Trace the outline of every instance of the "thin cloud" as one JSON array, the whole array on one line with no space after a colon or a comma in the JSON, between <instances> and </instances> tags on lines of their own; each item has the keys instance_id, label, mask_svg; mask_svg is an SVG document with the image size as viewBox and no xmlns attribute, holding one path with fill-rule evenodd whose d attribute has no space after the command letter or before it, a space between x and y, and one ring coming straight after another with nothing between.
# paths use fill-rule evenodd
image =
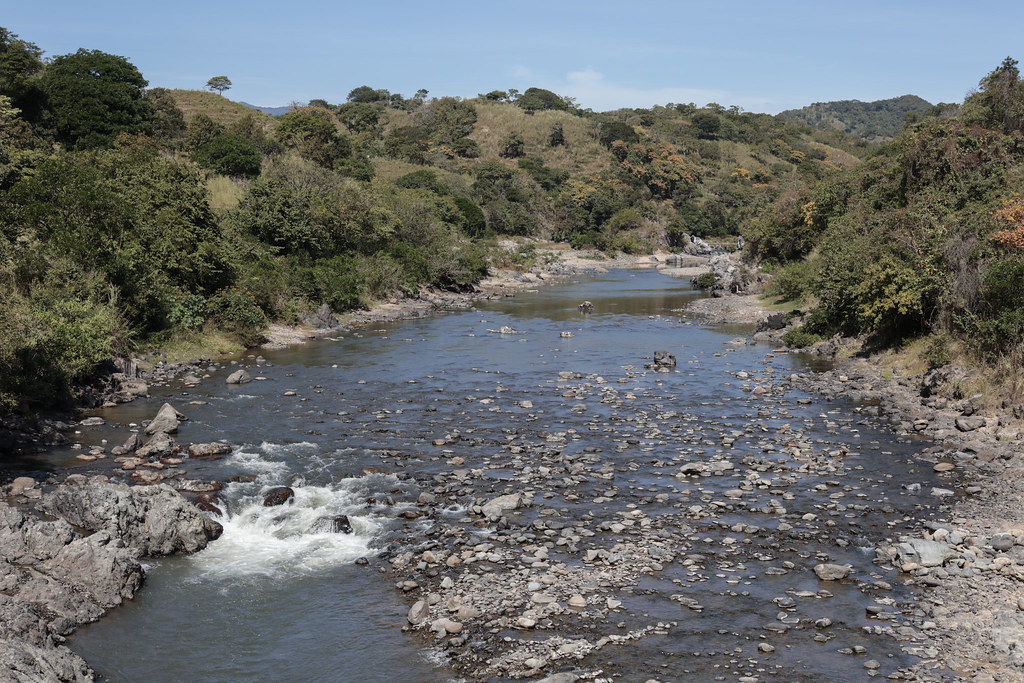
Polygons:
<instances>
[{"instance_id":1,"label":"thin cloud","mask_svg":"<svg viewBox=\"0 0 1024 683\"><path fill-rule=\"evenodd\" d=\"M626 107L647 108L657 104L693 102L700 105L715 101L725 104L728 95L725 91L695 88L677 87L642 88L612 82L606 79L602 73L592 69L569 72L561 85L553 89L558 92L575 98L579 106L597 111L606 111Z\"/></svg>"}]
</instances>

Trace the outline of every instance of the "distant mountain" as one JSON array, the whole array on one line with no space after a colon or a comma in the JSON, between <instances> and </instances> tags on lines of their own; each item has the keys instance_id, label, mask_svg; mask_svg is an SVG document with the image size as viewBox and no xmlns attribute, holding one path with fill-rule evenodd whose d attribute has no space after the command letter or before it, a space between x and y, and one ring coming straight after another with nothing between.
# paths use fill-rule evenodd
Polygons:
<instances>
[{"instance_id":1,"label":"distant mountain","mask_svg":"<svg viewBox=\"0 0 1024 683\"><path fill-rule=\"evenodd\" d=\"M847 100L812 104L801 109L782 111L779 116L824 130L837 130L870 141L883 141L895 137L903 127L906 114L913 113L920 115L932 108L932 104L922 98L912 95L905 95L900 97L870 102L862 102L858 100Z\"/></svg>"},{"instance_id":2,"label":"distant mountain","mask_svg":"<svg viewBox=\"0 0 1024 683\"><path fill-rule=\"evenodd\" d=\"M238 103L248 107L263 112L272 116L279 116L287 113L291 110L291 106L273 107L267 107L259 106L243 102Z\"/></svg>"}]
</instances>

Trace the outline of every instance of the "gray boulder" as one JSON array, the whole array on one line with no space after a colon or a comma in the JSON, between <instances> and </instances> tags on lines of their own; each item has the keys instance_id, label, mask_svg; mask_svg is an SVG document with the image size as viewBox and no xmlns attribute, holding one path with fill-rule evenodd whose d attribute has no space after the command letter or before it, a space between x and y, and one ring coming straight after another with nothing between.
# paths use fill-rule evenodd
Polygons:
<instances>
[{"instance_id":1,"label":"gray boulder","mask_svg":"<svg viewBox=\"0 0 1024 683\"><path fill-rule=\"evenodd\" d=\"M951 554L951 550L945 543L923 539L913 539L907 542L901 543L896 546L898 558L904 563L912 562L924 567L940 567Z\"/></svg>"},{"instance_id":2,"label":"gray boulder","mask_svg":"<svg viewBox=\"0 0 1024 683\"><path fill-rule=\"evenodd\" d=\"M245 384L252 381L250 374L244 369L239 369L228 376L225 380L227 384Z\"/></svg>"},{"instance_id":3,"label":"gray boulder","mask_svg":"<svg viewBox=\"0 0 1024 683\"><path fill-rule=\"evenodd\" d=\"M139 549L144 555L158 556L200 550L220 535L222 528L207 517L172 488L164 485L130 487L122 484L104 483L93 483L83 486L61 486L43 497L38 506L41 511L64 520L73 525L91 531L107 530L125 545Z\"/></svg>"},{"instance_id":4,"label":"gray boulder","mask_svg":"<svg viewBox=\"0 0 1024 683\"><path fill-rule=\"evenodd\" d=\"M0 593L0 671L4 672L5 681L94 681L92 671L83 659L64 646L60 645L36 606Z\"/></svg>"},{"instance_id":5,"label":"gray boulder","mask_svg":"<svg viewBox=\"0 0 1024 683\"><path fill-rule=\"evenodd\" d=\"M154 418L146 427L145 432L148 435L152 435L158 432L169 433L176 433L180 422L187 418L176 410L168 403L164 403Z\"/></svg>"}]
</instances>

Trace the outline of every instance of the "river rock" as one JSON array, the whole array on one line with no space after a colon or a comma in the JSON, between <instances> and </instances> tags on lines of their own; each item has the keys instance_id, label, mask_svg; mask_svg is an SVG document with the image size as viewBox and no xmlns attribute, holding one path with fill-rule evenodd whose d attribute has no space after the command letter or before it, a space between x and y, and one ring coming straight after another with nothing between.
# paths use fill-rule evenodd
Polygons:
<instances>
[{"instance_id":1,"label":"river rock","mask_svg":"<svg viewBox=\"0 0 1024 683\"><path fill-rule=\"evenodd\" d=\"M221 534L222 528L206 516L173 489L165 484L133 487L122 484L95 481L81 486L60 486L44 496L38 505L38 510L61 519L76 527L96 532L106 530L125 545L139 549L144 555L155 556L200 550Z\"/></svg>"},{"instance_id":2,"label":"river rock","mask_svg":"<svg viewBox=\"0 0 1024 683\"><path fill-rule=\"evenodd\" d=\"M228 444L217 442L202 444L191 444L187 451L190 458L197 459L216 459L232 452L232 447Z\"/></svg>"},{"instance_id":3,"label":"river rock","mask_svg":"<svg viewBox=\"0 0 1024 683\"><path fill-rule=\"evenodd\" d=\"M814 567L814 571L818 578L824 581L829 581L840 580L850 575L854 569L849 565L825 564L819 564Z\"/></svg>"},{"instance_id":4,"label":"river rock","mask_svg":"<svg viewBox=\"0 0 1024 683\"><path fill-rule=\"evenodd\" d=\"M925 567L934 567L941 566L951 553L950 548L944 543L923 539L913 539L907 542L899 543L896 547L897 555L904 564L912 563Z\"/></svg>"},{"instance_id":5,"label":"river rock","mask_svg":"<svg viewBox=\"0 0 1024 683\"><path fill-rule=\"evenodd\" d=\"M0 669L8 681L93 681L93 673L84 660L66 647L58 644L55 634L47 627L47 622L41 614L38 607L25 601L0 593Z\"/></svg>"},{"instance_id":6,"label":"river rock","mask_svg":"<svg viewBox=\"0 0 1024 683\"><path fill-rule=\"evenodd\" d=\"M590 313L594 310L594 306L592 302L587 299L578 305L578 310L584 313Z\"/></svg>"},{"instance_id":7,"label":"river rock","mask_svg":"<svg viewBox=\"0 0 1024 683\"><path fill-rule=\"evenodd\" d=\"M119 540L112 537L109 531L103 530L84 538L78 538L64 547L52 558L40 564L39 568L51 577L63 583L88 593L97 604L104 608L111 608L134 596L143 582L143 570L138 560L140 553L139 549L125 547Z\"/></svg>"},{"instance_id":8,"label":"river rock","mask_svg":"<svg viewBox=\"0 0 1024 683\"><path fill-rule=\"evenodd\" d=\"M175 410L169 403L164 403L157 414L145 429L146 435L152 435L161 432L170 434L177 432L180 421L185 419L184 415Z\"/></svg>"},{"instance_id":9,"label":"river rock","mask_svg":"<svg viewBox=\"0 0 1024 683\"><path fill-rule=\"evenodd\" d=\"M419 600L411 607L408 613L407 619L411 625L418 625L426 621L429 617L429 606L426 600Z\"/></svg>"},{"instance_id":10,"label":"river rock","mask_svg":"<svg viewBox=\"0 0 1024 683\"><path fill-rule=\"evenodd\" d=\"M162 457L170 455L175 452L177 445L167 433L161 431L154 434L152 438L135 451L135 455L139 458Z\"/></svg>"},{"instance_id":11,"label":"river rock","mask_svg":"<svg viewBox=\"0 0 1024 683\"><path fill-rule=\"evenodd\" d=\"M244 369L239 369L228 376L225 380L227 384L245 384L252 381L250 374Z\"/></svg>"},{"instance_id":12,"label":"river rock","mask_svg":"<svg viewBox=\"0 0 1024 683\"><path fill-rule=\"evenodd\" d=\"M263 503L264 507L280 506L290 501L294 500L295 494L293 489L289 487L283 486L270 489L265 495Z\"/></svg>"},{"instance_id":13,"label":"river rock","mask_svg":"<svg viewBox=\"0 0 1024 683\"><path fill-rule=\"evenodd\" d=\"M986 425L986 419L981 416L960 416L955 419L954 423L957 429L962 432L968 432L976 430Z\"/></svg>"},{"instance_id":14,"label":"river rock","mask_svg":"<svg viewBox=\"0 0 1024 683\"><path fill-rule=\"evenodd\" d=\"M323 517L316 520L311 528L314 533L334 533L351 534L353 531L351 523L347 515L338 515L333 517Z\"/></svg>"},{"instance_id":15,"label":"river rock","mask_svg":"<svg viewBox=\"0 0 1024 683\"><path fill-rule=\"evenodd\" d=\"M656 350L654 353L654 365L656 369L662 368L667 369L672 369L676 367L677 362L675 356L667 351L663 350Z\"/></svg>"},{"instance_id":16,"label":"river rock","mask_svg":"<svg viewBox=\"0 0 1024 683\"><path fill-rule=\"evenodd\" d=\"M522 502L522 496L518 493L514 493L496 497L482 506L483 514L488 517L500 516L504 511L513 511L519 508Z\"/></svg>"},{"instance_id":17,"label":"river rock","mask_svg":"<svg viewBox=\"0 0 1024 683\"><path fill-rule=\"evenodd\" d=\"M137 451L143 444L142 439L138 433L134 433L120 446L115 447L111 450L111 454L115 456L120 456Z\"/></svg>"}]
</instances>

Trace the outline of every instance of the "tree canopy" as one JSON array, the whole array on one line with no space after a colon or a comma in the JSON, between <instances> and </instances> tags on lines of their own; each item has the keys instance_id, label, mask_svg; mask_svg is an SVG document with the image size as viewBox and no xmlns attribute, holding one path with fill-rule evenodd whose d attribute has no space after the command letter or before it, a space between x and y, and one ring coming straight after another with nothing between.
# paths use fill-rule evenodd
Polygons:
<instances>
[{"instance_id":1,"label":"tree canopy","mask_svg":"<svg viewBox=\"0 0 1024 683\"><path fill-rule=\"evenodd\" d=\"M72 147L89 148L109 145L119 133L141 133L150 131L151 106L144 97L147 81L127 59L95 50L80 49L76 53L58 56L48 66L39 81L54 119L54 128L57 139Z\"/></svg>"}]
</instances>

